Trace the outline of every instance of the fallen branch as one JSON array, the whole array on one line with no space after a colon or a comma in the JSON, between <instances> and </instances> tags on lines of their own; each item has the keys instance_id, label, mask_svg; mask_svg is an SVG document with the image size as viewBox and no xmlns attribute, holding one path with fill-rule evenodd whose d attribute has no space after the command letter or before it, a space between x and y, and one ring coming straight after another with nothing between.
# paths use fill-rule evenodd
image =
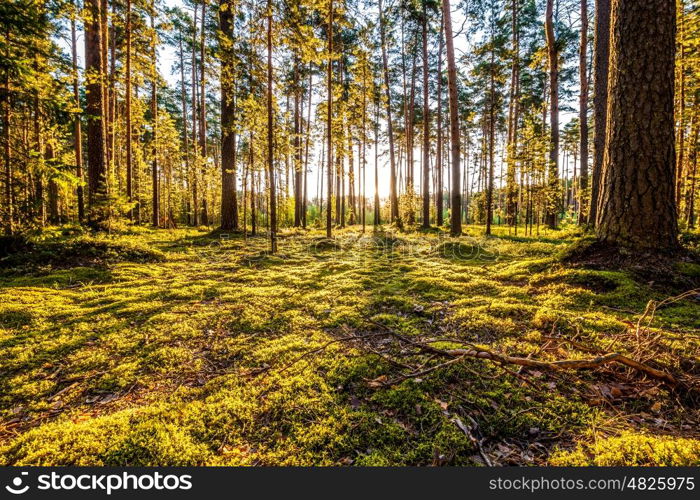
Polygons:
<instances>
[{"instance_id":1,"label":"fallen branch","mask_svg":"<svg viewBox=\"0 0 700 500\"><path fill-rule=\"evenodd\" d=\"M423 352L451 358L458 358L457 360L439 365L435 369L448 364L452 364L465 358L486 359L505 365L509 364L547 370L570 370L591 369L614 363L623 365L641 372L652 378L661 380L673 387L677 386L678 382L674 376L667 372L656 369L646 364L632 359L617 352L600 354L594 358L586 359L568 359L553 361L543 361L530 358L518 357L498 353L475 346L469 342L470 349L440 349L421 342L410 339L394 331L389 327L372 320L368 320L372 323L383 328L386 332ZM406 379L422 375L434 369L426 369L402 376Z\"/></svg>"}]
</instances>

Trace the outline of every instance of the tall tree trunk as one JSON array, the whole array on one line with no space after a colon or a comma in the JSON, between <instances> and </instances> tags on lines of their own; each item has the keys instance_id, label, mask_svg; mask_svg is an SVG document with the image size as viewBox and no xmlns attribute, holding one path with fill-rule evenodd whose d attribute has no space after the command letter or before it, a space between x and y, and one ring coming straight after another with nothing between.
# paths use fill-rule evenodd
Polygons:
<instances>
[{"instance_id":1,"label":"tall tree trunk","mask_svg":"<svg viewBox=\"0 0 700 500\"><path fill-rule=\"evenodd\" d=\"M327 199L326 222L326 236L331 239L332 233L332 193L333 175L332 171L333 167L332 128L332 117L333 91L332 87L333 35L333 8L334 10L333 0L330 0L329 8L327 33L328 39L327 83L327 147Z\"/></svg>"},{"instance_id":2,"label":"tall tree trunk","mask_svg":"<svg viewBox=\"0 0 700 500\"><path fill-rule=\"evenodd\" d=\"M267 0L267 149L268 173L270 205L269 214L270 240L270 251L275 254L277 250L277 221L276 198L275 176L274 165L274 151L273 88L272 44L272 0Z\"/></svg>"},{"instance_id":3,"label":"tall tree trunk","mask_svg":"<svg viewBox=\"0 0 700 500\"><path fill-rule=\"evenodd\" d=\"M3 135L3 156L5 171L6 212L5 234L10 235L14 233L14 202L12 160L11 148L10 144L11 138L10 130L11 124L10 80L9 75L9 71L6 67L4 74L3 91L2 95L3 111L3 121L2 125ZM8 44L6 48L9 47L9 42L10 34L9 29L5 33Z\"/></svg>"},{"instance_id":4,"label":"tall tree trunk","mask_svg":"<svg viewBox=\"0 0 700 500\"><path fill-rule=\"evenodd\" d=\"M184 151L186 184L190 185L192 172L190 159L188 126L187 99L184 72L184 56L182 42L182 33L180 32L178 36L179 48L180 69L181 83L180 81L181 91L182 127L183 127L183 143ZM187 220L188 224L191 222L190 217L190 213L189 196L186 203L187 209Z\"/></svg>"},{"instance_id":5,"label":"tall tree trunk","mask_svg":"<svg viewBox=\"0 0 700 500\"><path fill-rule=\"evenodd\" d=\"M450 231L452 236L458 236L462 233L461 222L461 206L462 202L460 180L460 132L458 112L456 67L451 18L450 0L444 0L442 4L445 30L448 77L449 110L450 118L451 164L451 218Z\"/></svg>"},{"instance_id":6,"label":"tall tree trunk","mask_svg":"<svg viewBox=\"0 0 700 500\"><path fill-rule=\"evenodd\" d=\"M595 27L594 50L594 94L593 98L594 114L593 158L590 206L588 221L590 225L595 225L597 219L598 207L602 185L602 169L606 136L607 124L608 78L610 41L610 0L595 0Z\"/></svg>"},{"instance_id":7,"label":"tall tree trunk","mask_svg":"<svg viewBox=\"0 0 700 500\"><path fill-rule=\"evenodd\" d=\"M444 19L441 14L441 20L438 49L437 84L437 133L436 156L436 172L437 176L436 197L436 223L439 228L444 224L443 215L444 203L443 196L443 162L442 157L443 141L442 118L442 100L443 88L442 83L443 79L442 74L442 57L444 42Z\"/></svg>"},{"instance_id":8,"label":"tall tree trunk","mask_svg":"<svg viewBox=\"0 0 700 500\"><path fill-rule=\"evenodd\" d=\"M545 16L545 30L547 46L549 77L550 103L550 143L548 173L548 183L547 222L551 229L557 227L558 211L559 178L558 174L559 158L559 52L555 38L553 12L554 0L547 0Z\"/></svg>"},{"instance_id":9,"label":"tall tree trunk","mask_svg":"<svg viewBox=\"0 0 700 500\"><path fill-rule=\"evenodd\" d=\"M489 108L489 122L488 126L489 130L489 159L488 174L486 194L486 235L490 235L493 216L493 202L494 180L494 160L495 138L495 77L494 72L495 58L493 32L492 30L491 49L490 80L489 88L490 99Z\"/></svg>"},{"instance_id":10,"label":"tall tree trunk","mask_svg":"<svg viewBox=\"0 0 700 500\"><path fill-rule=\"evenodd\" d=\"M200 71L199 84L200 88L199 95L199 132L200 150L202 158L202 174L203 178L202 191L202 203L201 222L204 226L209 224L207 193L207 186L205 178L206 172L207 145L206 136L206 110L205 69L206 63L205 59L206 53L206 9L208 0L202 0L202 9L200 35Z\"/></svg>"},{"instance_id":11,"label":"tall tree trunk","mask_svg":"<svg viewBox=\"0 0 700 500\"><path fill-rule=\"evenodd\" d=\"M110 149L110 144L111 126L109 113L110 89L108 78L108 50L109 46L108 25L108 14L109 4L108 0L100 0L100 32L101 40L100 45L101 57L100 59L101 63L103 111L103 116L105 143L104 142L105 154L105 168L108 173L112 159L112 152ZM110 187L106 184L108 190Z\"/></svg>"},{"instance_id":12,"label":"tall tree trunk","mask_svg":"<svg viewBox=\"0 0 700 500\"><path fill-rule=\"evenodd\" d=\"M374 209L373 224L375 228L381 224L380 202L378 184L378 166L379 126L379 119L380 111L379 100L377 99L375 103L376 104L375 115L374 134L375 138L374 143L375 160L374 171Z\"/></svg>"},{"instance_id":13,"label":"tall tree trunk","mask_svg":"<svg viewBox=\"0 0 700 500\"><path fill-rule=\"evenodd\" d=\"M383 68L386 97L387 121L389 145L390 167L390 221L394 222L398 221L399 215L398 207L395 154L394 149L394 140L391 110L391 95L386 42L386 29L383 8L383 1L379 0L379 18Z\"/></svg>"},{"instance_id":14,"label":"tall tree trunk","mask_svg":"<svg viewBox=\"0 0 700 500\"><path fill-rule=\"evenodd\" d=\"M233 13L234 4L232 0L221 0L220 4L219 13L221 36L221 127L221 162L222 180L221 203L221 230L233 230L238 228L236 192L236 134L234 128L235 124L234 67L233 26L234 12Z\"/></svg>"},{"instance_id":15,"label":"tall tree trunk","mask_svg":"<svg viewBox=\"0 0 700 500\"><path fill-rule=\"evenodd\" d=\"M194 1L193 8L192 43L191 64L191 79L192 123L192 142L194 151L193 158L193 170L192 175L193 181L192 185L193 203L193 226L199 226L199 172L202 161L201 151L197 137L198 104L197 95L197 67L196 48L197 46L196 39L198 28L197 22L198 4Z\"/></svg>"},{"instance_id":16,"label":"tall tree trunk","mask_svg":"<svg viewBox=\"0 0 700 500\"><path fill-rule=\"evenodd\" d=\"M685 35L684 4L683 0L677 0L677 18L678 25L677 42L679 53L677 68L678 75L677 82L678 90L677 94L678 98L677 117L678 127L676 151L676 198L680 206L685 178L684 171L685 136L686 130L685 119L686 83L685 66L686 62L685 45Z\"/></svg>"},{"instance_id":17,"label":"tall tree trunk","mask_svg":"<svg viewBox=\"0 0 700 500\"><path fill-rule=\"evenodd\" d=\"M423 124L422 187L422 224L423 228L430 228L430 124L429 91L428 70L429 62L428 57L427 34L428 22L426 5L428 0L423 0L422 25L422 45L423 67Z\"/></svg>"},{"instance_id":18,"label":"tall tree trunk","mask_svg":"<svg viewBox=\"0 0 700 500\"><path fill-rule=\"evenodd\" d=\"M152 61L151 76L151 103L152 135L151 139L152 143L152 216L152 225L159 228L160 222L159 212L160 204L159 188L158 179L158 157L157 142L158 138L157 134L158 130L157 82L158 78L156 62L157 52L156 48L157 40L157 36L155 30L155 18L156 12L155 1L151 5L151 17L150 15L152 33L151 50Z\"/></svg>"},{"instance_id":19,"label":"tall tree trunk","mask_svg":"<svg viewBox=\"0 0 700 500\"><path fill-rule=\"evenodd\" d=\"M106 216L105 205L107 193L106 178L106 141L104 121L103 78L102 66L101 33L100 25L101 13L100 0L87 0L88 15L85 22L85 35L86 83L87 104L86 108L87 120L88 176L88 196L90 207L90 221L94 223L104 220Z\"/></svg>"},{"instance_id":20,"label":"tall tree trunk","mask_svg":"<svg viewBox=\"0 0 700 500\"><path fill-rule=\"evenodd\" d=\"M126 9L126 26L125 30L126 44L125 87L125 127L126 171L126 184L127 198L130 204L133 202L133 187L132 183L133 173L132 129L131 89L131 55L132 33L132 15L131 8L132 0L127 0ZM129 209L129 218L133 220L133 209Z\"/></svg>"},{"instance_id":21,"label":"tall tree trunk","mask_svg":"<svg viewBox=\"0 0 700 500\"><path fill-rule=\"evenodd\" d=\"M305 230L307 226L307 204L308 200L307 195L307 178L309 171L309 163L310 155L309 151L310 145L312 98L313 94L313 73L311 63L309 65L309 77L307 102L308 106L307 111L307 118L305 138L305 148L304 171L303 181L304 185L302 204L302 226Z\"/></svg>"},{"instance_id":22,"label":"tall tree trunk","mask_svg":"<svg viewBox=\"0 0 700 500\"><path fill-rule=\"evenodd\" d=\"M513 53L512 58L510 90L507 145L506 196L506 220L509 225L517 226L518 196L518 190L516 180L516 171L517 141L519 114L519 103L520 99L519 90L520 61L518 5L518 0L512 0L511 11L512 49Z\"/></svg>"},{"instance_id":23,"label":"tall tree trunk","mask_svg":"<svg viewBox=\"0 0 700 500\"><path fill-rule=\"evenodd\" d=\"M84 191L82 183L83 179L83 164L81 118L79 113L75 113L73 131L74 150L76 170L76 176L79 182L77 188L78 221L82 222L85 218ZM71 16L71 46L73 79L73 96L75 104L78 108L80 104L79 85L79 77L77 59L77 46L76 25L75 16Z\"/></svg>"},{"instance_id":24,"label":"tall tree trunk","mask_svg":"<svg viewBox=\"0 0 700 500\"><path fill-rule=\"evenodd\" d=\"M579 111L580 133L580 142L579 146L580 154L580 184L578 192L579 196L579 224L586 223L588 215L588 135L589 131L588 122L588 74L587 67L588 63L587 59L588 37L588 5L587 0L581 0L581 27L579 61L580 88Z\"/></svg>"},{"instance_id":25,"label":"tall tree trunk","mask_svg":"<svg viewBox=\"0 0 700 500\"><path fill-rule=\"evenodd\" d=\"M606 137L603 170L603 188L596 227L598 238L603 242L650 251L672 251L678 248L675 192L674 95L674 70L676 14L675 3L668 0L613 0L611 13L610 64L611 69L608 96L608 132Z\"/></svg>"},{"instance_id":26,"label":"tall tree trunk","mask_svg":"<svg viewBox=\"0 0 700 500\"><path fill-rule=\"evenodd\" d=\"M302 220L302 192L303 188L302 149L301 135L303 103L300 104L300 88L301 86L299 72L299 60L295 56L294 69L294 114L293 118L294 132L293 142L294 152L294 205L295 209L294 218L294 227L300 227Z\"/></svg>"}]
</instances>

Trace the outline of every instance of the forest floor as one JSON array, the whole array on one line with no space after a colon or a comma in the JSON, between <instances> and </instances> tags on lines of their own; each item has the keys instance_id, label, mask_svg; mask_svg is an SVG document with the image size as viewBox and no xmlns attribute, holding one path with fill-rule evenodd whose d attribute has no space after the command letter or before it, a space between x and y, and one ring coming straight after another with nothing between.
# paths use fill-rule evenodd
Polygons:
<instances>
[{"instance_id":1,"label":"forest floor","mask_svg":"<svg viewBox=\"0 0 700 500\"><path fill-rule=\"evenodd\" d=\"M0 262L0 465L325 465L700 464L700 409L697 392L700 369L700 297L697 293L654 309L639 321L650 299L659 301L699 286L700 265L681 261L661 284L631 271L587 269L564 263L562 256L582 239L577 229L541 233L539 237L509 236L506 228L497 227L497 237L483 238L483 228L470 227L460 240L446 239L442 233L361 233L357 228L339 231L334 241L325 240L321 232L284 231L277 256L266 254L267 240L191 229L156 231L135 226L111 235L91 235L72 228L52 228L13 249ZM673 374L684 386L676 389L634 370L614 364L576 371L500 365L488 359L461 358L446 364L400 338L449 346L467 342L490 351L539 360L591 358L591 353L619 352Z\"/></svg>"}]
</instances>

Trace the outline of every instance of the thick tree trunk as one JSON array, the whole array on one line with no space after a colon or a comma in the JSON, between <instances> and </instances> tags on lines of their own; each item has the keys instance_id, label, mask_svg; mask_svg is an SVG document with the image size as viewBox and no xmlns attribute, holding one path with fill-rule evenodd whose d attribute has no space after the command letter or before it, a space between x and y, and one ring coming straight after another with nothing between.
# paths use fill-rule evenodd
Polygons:
<instances>
[{"instance_id":1,"label":"thick tree trunk","mask_svg":"<svg viewBox=\"0 0 700 500\"><path fill-rule=\"evenodd\" d=\"M233 38L233 22L234 16L232 0L221 0L219 12L221 36L221 132L222 136L221 145L222 190L221 195L221 230L233 230L238 229L236 193L236 136L234 128L235 122Z\"/></svg>"},{"instance_id":2,"label":"thick tree trunk","mask_svg":"<svg viewBox=\"0 0 700 500\"><path fill-rule=\"evenodd\" d=\"M88 197L91 210L90 216L91 222L98 222L104 219L104 204L107 195L106 176L106 163L104 113L102 59L100 22L101 16L100 0L89 0L87 5L88 13L85 23L86 88L87 100L86 112L87 116L88 182Z\"/></svg>"},{"instance_id":3,"label":"thick tree trunk","mask_svg":"<svg viewBox=\"0 0 700 500\"><path fill-rule=\"evenodd\" d=\"M590 207L588 221L590 225L595 225L597 219L598 207L600 198L602 170L607 124L607 113L610 28L610 0L596 0L594 51L594 90L593 103L594 111L593 163L592 169Z\"/></svg>"},{"instance_id":4,"label":"thick tree trunk","mask_svg":"<svg viewBox=\"0 0 700 500\"><path fill-rule=\"evenodd\" d=\"M603 185L596 227L598 238L604 242L650 251L672 251L678 247L675 195L674 94L674 69L676 13L675 3L668 0L613 0L611 13L610 64L607 123L608 131L606 138L602 177Z\"/></svg>"},{"instance_id":5,"label":"thick tree trunk","mask_svg":"<svg viewBox=\"0 0 700 500\"><path fill-rule=\"evenodd\" d=\"M451 9L449 0L444 0L442 4L445 29L446 47L448 71L448 84L450 127L451 153L451 222L450 227L452 236L458 236L462 233L461 222L461 206L462 202L460 180L460 133L458 111L456 66L451 18Z\"/></svg>"}]
</instances>

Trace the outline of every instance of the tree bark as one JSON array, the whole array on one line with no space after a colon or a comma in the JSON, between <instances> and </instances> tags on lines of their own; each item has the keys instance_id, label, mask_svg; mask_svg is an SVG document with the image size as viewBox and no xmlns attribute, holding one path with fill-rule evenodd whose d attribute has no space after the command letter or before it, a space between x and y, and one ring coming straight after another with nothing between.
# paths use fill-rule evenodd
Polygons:
<instances>
[{"instance_id":1,"label":"tree bark","mask_svg":"<svg viewBox=\"0 0 700 500\"><path fill-rule=\"evenodd\" d=\"M202 191L202 202L201 223L204 225L209 225L207 194L207 184L205 179L206 171L207 146L206 135L206 93L205 84L206 28L206 9L208 0L202 0L202 9L200 33L200 75L198 83L200 87L199 98L199 132L200 150L202 158L202 174L203 178Z\"/></svg>"},{"instance_id":2,"label":"tree bark","mask_svg":"<svg viewBox=\"0 0 700 500\"><path fill-rule=\"evenodd\" d=\"M220 78L221 104L221 161L222 181L221 204L221 230L234 230L238 228L238 221L236 191L236 136L234 128L235 124L234 80L233 39L233 2L229 0L220 0L219 16L221 35L221 74Z\"/></svg>"},{"instance_id":3,"label":"tree bark","mask_svg":"<svg viewBox=\"0 0 700 500\"><path fill-rule=\"evenodd\" d=\"M426 4L428 0L423 0L422 31L423 81L423 128L422 187L422 224L423 228L430 228L430 161L429 157L430 151L430 121L428 67L429 63L428 56L427 35L428 21Z\"/></svg>"},{"instance_id":4,"label":"tree bark","mask_svg":"<svg viewBox=\"0 0 700 500\"><path fill-rule=\"evenodd\" d=\"M270 249L271 253L276 253L277 249L277 221L276 198L275 176L274 167L274 132L273 128L274 124L273 107L273 77L272 54L272 4L271 0L267 0L267 133L268 173L270 204L269 222L270 232Z\"/></svg>"},{"instance_id":5,"label":"tree bark","mask_svg":"<svg viewBox=\"0 0 700 500\"><path fill-rule=\"evenodd\" d=\"M596 0L594 51L594 88L593 105L594 121L593 158L591 187L590 206L588 224L594 226L596 222L601 188L601 179L607 123L608 75L610 43L610 0Z\"/></svg>"},{"instance_id":6,"label":"tree bark","mask_svg":"<svg viewBox=\"0 0 700 500\"><path fill-rule=\"evenodd\" d=\"M436 162L435 164L437 180L436 185L436 224L439 228L444 224L443 215L444 202L443 199L443 161L442 157L443 141L442 118L442 95L443 91L442 80L442 57L444 42L444 20L441 16L441 22L438 47L437 88L437 129Z\"/></svg>"},{"instance_id":7,"label":"tree bark","mask_svg":"<svg viewBox=\"0 0 700 500\"><path fill-rule=\"evenodd\" d=\"M387 53L386 42L386 30L382 0L379 0L379 13L380 35L382 54L383 69L386 98L387 120L389 145L390 167L390 222L398 221L399 216L397 192L396 167L394 145L394 139L391 109L391 95Z\"/></svg>"},{"instance_id":8,"label":"tree bark","mask_svg":"<svg viewBox=\"0 0 700 500\"><path fill-rule=\"evenodd\" d=\"M519 113L519 87L520 61L518 5L518 0L512 0L511 11L512 48L513 52L512 58L508 125L507 145L506 194L506 220L509 225L517 226L518 196L518 190L516 180L516 172L517 140Z\"/></svg>"},{"instance_id":9,"label":"tree bark","mask_svg":"<svg viewBox=\"0 0 700 500\"><path fill-rule=\"evenodd\" d=\"M83 162L81 121L80 114L76 113L74 120L73 132L74 150L76 166L76 176L78 180L78 185L76 189L78 210L78 217L79 223L83 221L85 217L84 189L82 184L83 178ZM73 96L76 107L80 105L79 86L79 79L77 59L77 46L76 25L75 16L71 16L71 47L72 59L73 81Z\"/></svg>"},{"instance_id":10,"label":"tree bark","mask_svg":"<svg viewBox=\"0 0 700 500\"><path fill-rule=\"evenodd\" d=\"M151 5L152 50L151 99L152 138L151 136L152 156L152 224L155 228L160 226L159 207L160 209L160 199L158 177L158 165L157 134L158 128L157 83L158 76L156 63L157 51L156 47L157 41L157 36L155 30L155 19L156 11L155 2Z\"/></svg>"},{"instance_id":11,"label":"tree bark","mask_svg":"<svg viewBox=\"0 0 700 500\"><path fill-rule=\"evenodd\" d=\"M674 67L676 14L675 3L668 0L613 0L611 13L610 64L610 77L608 94L607 131L602 175L603 185L596 228L598 238L604 242L654 252L672 251L678 249L675 192L674 94Z\"/></svg>"},{"instance_id":12,"label":"tree bark","mask_svg":"<svg viewBox=\"0 0 700 500\"><path fill-rule=\"evenodd\" d=\"M554 0L547 0L545 18L545 30L547 47L549 74L550 106L550 144L548 174L548 186L549 190L547 204L547 222L551 229L557 227L558 211L559 178L558 174L559 160L559 53L554 31L553 11Z\"/></svg>"},{"instance_id":13,"label":"tree bark","mask_svg":"<svg viewBox=\"0 0 700 500\"><path fill-rule=\"evenodd\" d=\"M588 30L588 5L587 0L581 0L581 26L579 60L580 91L579 106L580 138L579 148L580 152L579 203L579 224L585 224L588 216L588 151L589 147L588 138L589 129L588 124L588 73L587 66Z\"/></svg>"},{"instance_id":14,"label":"tree bark","mask_svg":"<svg viewBox=\"0 0 700 500\"><path fill-rule=\"evenodd\" d=\"M88 197L91 210L90 215L91 222L99 222L105 218L104 206L97 206L105 203L107 194L106 179L106 141L104 121L103 81L104 75L102 71L102 41L100 24L101 14L100 0L88 0L87 7L88 11L85 26L86 85L87 103L86 107L87 119L88 179Z\"/></svg>"},{"instance_id":15,"label":"tree bark","mask_svg":"<svg viewBox=\"0 0 700 500\"><path fill-rule=\"evenodd\" d=\"M451 18L451 9L449 0L444 0L442 4L445 30L448 77L449 110L450 118L451 164L451 220L450 231L452 236L458 236L462 233L461 222L461 206L462 202L460 180L460 135L457 94L457 81Z\"/></svg>"}]
</instances>

